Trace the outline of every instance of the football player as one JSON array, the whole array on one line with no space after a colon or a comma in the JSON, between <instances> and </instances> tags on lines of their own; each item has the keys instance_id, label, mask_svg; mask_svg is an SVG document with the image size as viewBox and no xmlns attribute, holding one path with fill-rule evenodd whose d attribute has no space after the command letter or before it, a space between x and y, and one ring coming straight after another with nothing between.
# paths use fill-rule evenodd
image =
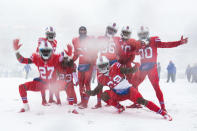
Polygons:
<instances>
[{"instance_id":1,"label":"football player","mask_svg":"<svg viewBox=\"0 0 197 131\"><path fill-rule=\"evenodd\" d=\"M130 68L133 66L131 65L139 66L139 64L134 62L135 56L137 52L141 45L140 42L139 42L132 38L131 37L132 32L129 26L124 26L121 31L121 37L117 37L115 38L118 46L119 47L118 54L118 58L119 56L118 62L119 62L125 67ZM130 74L126 74L126 78L131 84L133 79L131 78L135 75L132 73L128 73ZM141 108L141 105L140 105L136 103L136 105L135 103L136 108Z\"/></svg>"},{"instance_id":2,"label":"football player","mask_svg":"<svg viewBox=\"0 0 197 131\"><path fill-rule=\"evenodd\" d=\"M62 64L59 65L57 69L58 80L56 82L56 87L60 87L59 91L60 90L65 90L67 94L67 98L69 106L70 105L77 104L77 99L76 94L74 88L74 84L73 80L74 78L76 84L78 80L76 76L76 64L73 62L72 57L72 53L69 52L72 52L72 47L70 45L67 45L68 50L69 50L70 46L71 48L71 50L69 51L64 51L67 52L64 55L64 59L62 63ZM58 100L60 101L59 92L60 91L56 92L59 93L56 95Z\"/></svg>"},{"instance_id":3,"label":"football player","mask_svg":"<svg viewBox=\"0 0 197 131\"><path fill-rule=\"evenodd\" d=\"M136 39L131 38L132 31L131 30L129 26L124 26L121 31L121 37L116 37L116 41L118 44L119 49L118 51L118 55L119 59L118 61L124 66L128 68L132 67L133 59L134 61L137 50L140 48L140 43L135 40ZM126 76L128 81L131 83L132 79L132 74L127 74Z\"/></svg>"},{"instance_id":4,"label":"football player","mask_svg":"<svg viewBox=\"0 0 197 131\"><path fill-rule=\"evenodd\" d=\"M108 59L110 63L110 65L111 65L116 62L117 62L117 52L118 48L114 39L114 37L118 30L117 28L117 24L116 23L112 23L114 24L111 24L106 27L106 31L104 36L99 36L98 39L99 43L101 43L103 47L100 51L100 55L102 56L106 56ZM95 109L102 107L101 102L101 98L102 90L99 94L98 92L97 99L97 104L92 108Z\"/></svg>"},{"instance_id":5,"label":"football player","mask_svg":"<svg viewBox=\"0 0 197 131\"><path fill-rule=\"evenodd\" d=\"M57 55L53 53L53 48L51 44L45 39L39 39L39 52L37 53L33 53L31 57L32 58L24 58L19 52L19 50L21 46L21 44L19 44L19 39L15 39L13 42L13 46L16 53L17 60L21 63L26 64L34 64L37 66L40 76L39 78L35 79L32 81L24 83L19 85L19 92L23 102L24 106L24 108L22 108L20 112L25 112L29 110L30 109L28 104L27 95L27 91L41 91L42 97L42 103L43 105L47 105L47 103L45 97L45 89L48 88L50 89L53 82L56 81L57 77L55 71L58 65L63 61L63 57L61 55Z\"/></svg>"},{"instance_id":6,"label":"football player","mask_svg":"<svg viewBox=\"0 0 197 131\"><path fill-rule=\"evenodd\" d=\"M72 42L74 49L74 54L73 59L74 61L78 59L79 57L78 74L79 88L80 90L81 102L78 104L79 108L84 109L82 108L87 108L89 99L89 96L84 92L90 90L91 79L93 68L95 64L96 60L96 51L95 53L92 49L94 43L93 42L93 37L88 36L87 34L87 30L85 26L81 26L79 29L79 37L73 38Z\"/></svg>"},{"instance_id":7,"label":"football player","mask_svg":"<svg viewBox=\"0 0 197 131\"><path fill-rule=\"evenodd\" d=\"M53 49L54 54L55 53L57 45L57 40L55 40L56 34L56 33L53 27L50 26L46 28L45 31L45 38L38 38L40 39L44 39L50 43ZM56 103L55 99L54 101L53 98L53 93L51 92L49 92L49 103ZM38 44L36 52L39 53L39 46L40 42L38 42ZM34 78L37 79L39 78Z\"/></svg>"},{"instance_id":8,"label":"football player","mask_svg":"<svg viewBox=\"0 0 197 131\"><path fill-rule=\"evenodd\" d=\"M180 45L188 43L187 42L188 38L183 38L183 35L179 41L169 42L162 42L159 37L150 37L149 34L149 30L147 27L143 27L143 25L138 32L139 42L141 43L141 47L138 51L139 55L140 53L141 65L138 73L136 73L132 81L132 85L136 88L138 88L138 85L144 80L147 75L156 93L156 95L158 99L162 110L166 111L165 105L164 102L163 94L160 88L159 83L159 79L157 69L157 48L171 48L176 47ZM134 107L135 104L130 106L131 108Z\"/></svg>"},{"instance_id":9,"label":"football player","mask_svg":"<svg viewBox=\"0 0 197 131\"><path fill-rule=\"evenodd\" d=\"M129 73L133 73L138 69L134 67L128 68L123 68L121 64L117 62L110 66L109 61L105 56L102 56L98 58L96 64L98 68L99 73L98 76L98 83L97 87L93 90L91 92L91 90L86 92L88 95L93 96L97 94L102 90L103 86L107 86L111 89L109 90L104 91L101 96L102 100L108 104L117 108L118 112L119 113L123 112L125 109L119 102L119 101L130 100L137 103L142 104L152 111L153 111L160 114L161 115L166 119L170 121L172 120L172 117L166 112L162 110L156 105L154 103L143 98L136 88L132 87L132 86L125 78L125 74Z\"/></svg>"},{"instance_id":10,"label":"football player","mask_svg":"<svg viewBox=\"0 0 197 131\"><path fill-rule=\"evenodd\" d=\"M45 39L49 41L48 42L52 45L54 53L56 50L57 44L57 40L55 40L56 34L56 33L53 27L50 26L46 28L45 31L45 37L46 35ZM39 51L39 41L38 44L36 52L38 53ZM43 39L45 38L41 38L39 39Z\"/></svg>"}]
</instances>

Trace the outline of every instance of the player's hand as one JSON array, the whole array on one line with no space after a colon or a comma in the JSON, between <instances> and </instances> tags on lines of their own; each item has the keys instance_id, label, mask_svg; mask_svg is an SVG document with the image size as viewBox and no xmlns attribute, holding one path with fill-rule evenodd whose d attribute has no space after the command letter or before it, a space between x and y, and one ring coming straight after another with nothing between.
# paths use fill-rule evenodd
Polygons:
<instances>
[{"instance_id":1,"label":"player's hand","mask_svg":"<svg viewBox=\"0 0 197 131\"><path fill-rule=\"evenodd\" d=\"M182 35L181 37L181 41L180 39L181 44L186 44L188 42L188 38L186 37L185 39Z\"/></svg>"},{"instance_id":2,"label":"player's hand","mask_svg":"<svg viewBox=\"0 0 197 131\"><path fill-rule=\"evenodd\" d=\"M65 53L69 56L73 55L72 54L72 46L69 44L67 44L67 50L64 50Z\"/></svg>"},{"instance_id":3,"label":"player's hand","mask_svg":"<svg viewBox=\"0 0 197 131\"><path fill-rule=\"evenodd\" d=\"M139 67L139 65L137 63L132 69L132 73L134 73L138 71Z\"/></svg>"},{"instance_id":4,"label":"player's hand","mask_svg":"<svg viewBox=\"0 0 197 131\"><path fill-rule=\"evenodd\" d=\"M19 44L19 39L14 39L13 42L13 47L15 51L19 50L19 49L22 45L23 44Z\"/></svg>"},{"instance_id":5,"label":"player's hand","mask_svg":"<svg viewBox=\"0 0 197 131\"><path fill-rule=\"evenodd\" d=\"M95 96L95 92L90 90L85 92L87 93L86 94L90 96Z\"/></svg>"}]
</instances>

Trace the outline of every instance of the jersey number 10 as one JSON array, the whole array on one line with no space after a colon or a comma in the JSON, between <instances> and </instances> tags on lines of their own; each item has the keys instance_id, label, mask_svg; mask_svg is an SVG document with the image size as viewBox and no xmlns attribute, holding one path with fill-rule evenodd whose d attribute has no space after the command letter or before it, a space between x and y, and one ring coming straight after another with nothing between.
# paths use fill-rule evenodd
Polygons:
<instances>
[{"instance_id":1,"label":"jersey number 10","mask_svg":"<svg viewBox=\"0 0 197 131\"><path fill-rule=\"evenodd\" d=\"M141 59L148 58L152 58L153 54L152 56L152 48L150 47L148 47L144 49L140 49L139 51L141 58Z\"/></svg>"}]
</instances>

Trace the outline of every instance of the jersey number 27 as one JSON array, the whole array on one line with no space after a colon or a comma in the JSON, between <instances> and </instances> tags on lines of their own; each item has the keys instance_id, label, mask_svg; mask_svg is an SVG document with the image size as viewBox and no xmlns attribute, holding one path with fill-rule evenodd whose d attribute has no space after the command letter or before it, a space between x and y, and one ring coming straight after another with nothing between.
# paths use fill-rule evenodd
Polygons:
<instances>
[{"instance_id":1,"label":"jersey number 27","mask_svg":"<svg viewBox=\"0 0 197 131\"><path fill-rule=\"evenodd\" d=\"M49 81L52 77L52 75L54 71L54 67L45 67L47 68L43 67L39 67L39 69L40 75L42 79L49 79Z\"/></svg>"}]
</instances>

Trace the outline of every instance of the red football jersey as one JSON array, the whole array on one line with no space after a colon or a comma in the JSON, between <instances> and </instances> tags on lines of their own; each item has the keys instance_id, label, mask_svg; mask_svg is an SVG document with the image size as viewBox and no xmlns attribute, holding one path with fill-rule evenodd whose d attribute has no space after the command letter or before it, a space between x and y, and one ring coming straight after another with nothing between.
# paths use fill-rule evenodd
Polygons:
<instances>
[{"instance_id":1,"label":"red football jersey","mask_svg":"<svg viewBox=\"0 0 197 131\"><path fill-rule=\"evenodd\" d=\"M52 45L53 51L54 53L56 50L57 45L57 41L55 40L53 41L47 41ZM38 44L36 51L38 54L39 50L40 42L38 42ZM38 41L41 39L47 40L47 38L38 38L40 39Z\"/></svg>"},{"instance_id":2,"label":"red football jersey","mask_svg":"<svg viewBox=\"0 0 197 131\"><path fill-rule=\"evenodd\" d=\"M101 41L102 47L103 47L105 48L101 49L101 56L106 56L110 61L112 60L116 60L117 58L117 46L115 40L114 42L114 38L110 38L105 36L99 36L98 39L100 43Z\"/></svg>"},{"instance_id":3,"label":"red football jersey","mask_svg":"<svg viewBox=\"0 0 197 131\"><path fill-rule=\"evenodd\" d=\"M87 38L81 39L78 37L74 38L72 41L72 43L74 47L74 54L73 58L74 62L78 57L79 59L79 64L86 64L95 63L97 55L97 52L95 52L94 47L94 38L89 36L85 37Z\"/></svg>"},{"instance_id":4,"label":"red football jersey","mask_svg":"<svg viewBox=\"0 0 197 131\"><path fill-rule=\"evenodd\" d=\"M120 69L121 65L121 64L117 62L113 64L110 68L109 73L108 75L104 74L98 73L98 82L104 86L108 86L110 89L114 91L118 94L124 94L126 90L127 92L128 90L132 85L125 79L125 75L121 73Z\"/></svg>"},{"instance_id":5,"label":"red football jersey","mask_svg":"<svg viewBox=\"0 0 197 131\"><path fill-rule=\"evenodd\" d=\"M117 42L119 49L118 47L119 51L118 49L119 62L123 64L126 64L128 62L132 62L134 60L136 53L140 47L141 46L140 42L138 42L134 39L123 40L119 37L116 37L115 40Z\"/></svg>"},{"instance_id":6,"label":"red football jersey","mask_svg":"<svg viewBox=\"0 0 197 131\"><path fill-rule=\"evenodd\" d=\"M158 38L160 37L150 37L149 42L149 44L147 45L143 45L145 44L141 43L141 47L138 52L139 52L139 53L141 57L141 63L154 62L156 63L157 61L157 48L170 48L175 47L182 44L181 43L180 41L168 42L160 42L162 41Z\"/></svg>"},{"instance_id":7,"label":"red football jersey","mask_svg":"<svg viewBox=\"0 0 197 131\"><path fill-rule=\"evenodd\" d=\"M58 75L58 79L60 80L64 80L66 83L74 81L73 80L73 74L71 73L75 72L76 68L76 64L75 63L73 67L65 67L63 68L60 64L58 67L57 71Z\"/></svg>"},{"instance_id":8,"label":"red football jersey","mask_svg":"<svg viewBox=\"0 0 197 131\"><path fill-rule=\"evenodd\" d=\"M41 58L41 56L36 53L34 53L31 57L32 62L36 65L39 71L40 77L42 79L45 81L55 80L57 79L56 74L56 70L60 64L60 55L53 54L49 60L45 61Z\"/></svg>"}]
</instances>

